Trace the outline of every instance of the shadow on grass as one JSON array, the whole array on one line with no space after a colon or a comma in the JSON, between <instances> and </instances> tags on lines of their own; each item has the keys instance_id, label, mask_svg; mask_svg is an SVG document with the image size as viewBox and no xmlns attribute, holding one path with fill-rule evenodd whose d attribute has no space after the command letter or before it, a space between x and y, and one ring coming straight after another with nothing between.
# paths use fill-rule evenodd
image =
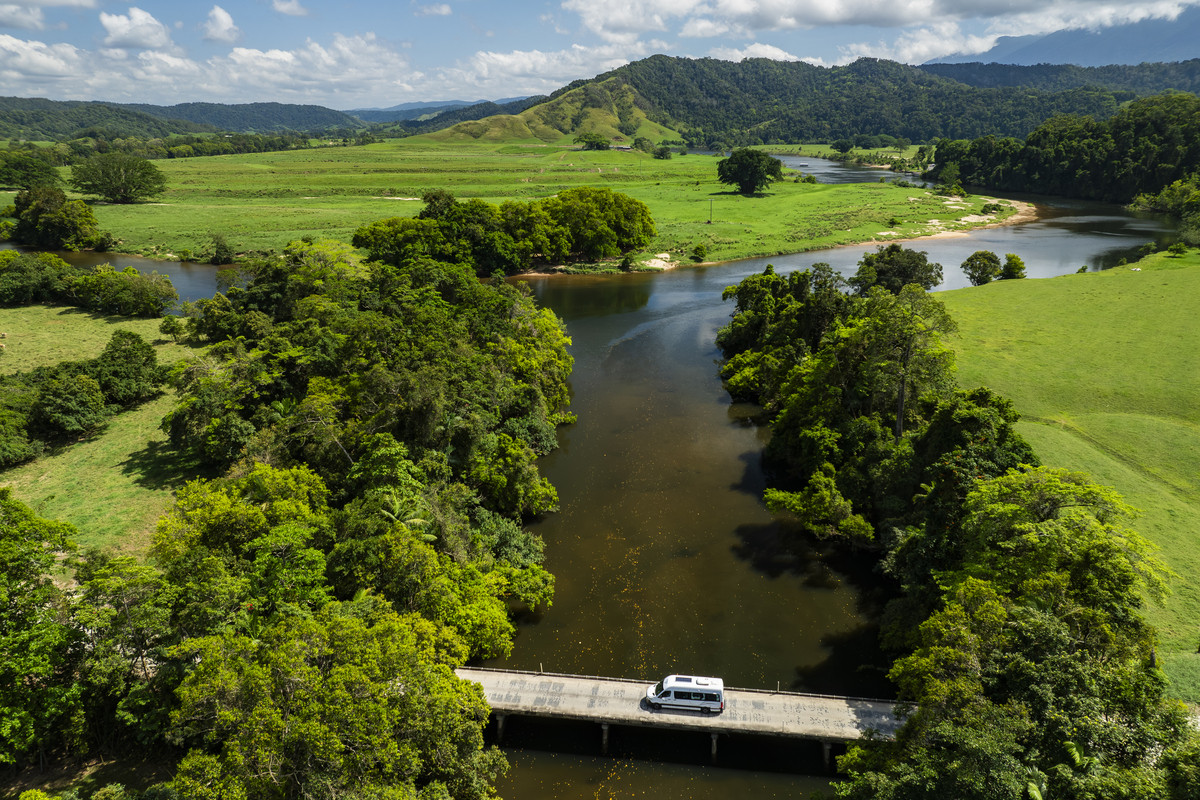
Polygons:
<instances>
[{"instance_id":1,"label":"shadow on grass","mask_svg":"<svg viewBox=\"0 0 1200 800\"><path fill-rule=\"evenodd\" d=\"M176 759L166 752L157 757L135 758L116 758L111 761L102 759L82 760L69 759L48 764L42 769L32 767L19 770L9 768L0 771L0 798L16 798L25 791L36 789L53 794L73 788L81 789L84 797L107 785L117 783L135 791L140 791L152 785L169 780L174 776Z\"/></svg>"},{"instance_id":2,"label":"shadow on grass","mask_svg":"<svg viewBox=\"0 0 1200 800\"><path fill-rule=\"evenodd\" d=\"M214 478L220 475L217 471L203 465L194 456L180 451L166 442L152 441L141 449L130 454L120 465L123 473L133 477L134 483L141 487L153 490L176 489L182 487L189 480Z\"/></svg>"}]
</instances>

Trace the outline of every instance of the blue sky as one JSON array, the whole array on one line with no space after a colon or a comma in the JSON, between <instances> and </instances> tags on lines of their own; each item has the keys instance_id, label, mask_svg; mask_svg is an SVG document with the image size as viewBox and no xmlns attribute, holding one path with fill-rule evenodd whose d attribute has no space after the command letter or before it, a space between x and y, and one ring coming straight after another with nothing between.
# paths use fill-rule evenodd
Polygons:
<instances>
[{"instance_id":1,"label":"blue sky","mask_svg":"<svg viewBox=\"0 0 1200 800\"><path fill-rule=\"evenodd\" d=\"M1043 0L681 0L387 0L220 0L141 0L134 5L103 0L0 0L0 95L168 104L193 101L313 103L341 109L388 106L409 101L454 99L473 100L540 94L656 53L735 60L756 56L833 65L872 55L916 64L950 53L987 51L998 36L1046 33L1067 28L1099 28L1153 18L1171 18L1200 0L1068 0L1048 4Z\"/></svg>"}]
</instances>

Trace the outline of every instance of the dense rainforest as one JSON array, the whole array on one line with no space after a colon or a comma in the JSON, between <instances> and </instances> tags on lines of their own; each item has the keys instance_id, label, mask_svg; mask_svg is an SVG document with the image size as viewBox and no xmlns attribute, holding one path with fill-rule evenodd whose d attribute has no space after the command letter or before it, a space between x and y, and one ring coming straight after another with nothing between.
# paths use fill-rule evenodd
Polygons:
<instances>
[{"instance_id":1,"label":"dense rainforest","mask_svg":"<svg viewBox=\"0 0 1200 800\"><path fill-rule=\"evenodd\" d=\"M1009 401L984 388L960 388L954 380L953 354L943 341L955 324L928 289L940 282L941 267L894 243L867 255L849 282L823 263L783 277L768 269L725 290L736 306L731 322L719 332L723 376L734 397L759 402L772 435L765 455L774 476L765 498L770 509L793 516L809 535L837 540L873 562L880 578L893 586L880 637L895 659L890 674L904 705L904 725L895 739L854 744L838 764L847 777L835 785L837 796L869 800L908 798L1155 798L1181 800L1200 791L1195 771L1200 745L1182 704L1168 699L1155 659L1155 634L1138 613L1145 599L1160 597L1166 572L1148 544L1125 524L1131 511L1112 490L1091 483L1085 475L1038 466L1037 456L1013 428L1018 417Z\"/></svg>"},{"instance_id":2,"label":"dense rainforest","mask_svg":"<svg viewBox=\"0 0 1200 800\"><path fill-rule=\"evenodd\" d=\"M976 87L1022 87L1047 91L1061 91L1089 86L1101 86L1110 90L1134 92L1139 95L1157 94L1169 90L1195 93L1200 90L1200 58L1183 61L1156 63L1126 64L1086 67L1070 64L1041 64L1029 66L996 63L926 64L918 66L920 70Z\"/></svg>"},{"instance_id":3,"label":"dense rainforest","mask_svg":"<svg viewBox=\"0 0 1200 800\"><path fill-rule=\"evenodd\" d=\"M959 182L1000 190L1039 193L1134 204L1144 208L1170 213L1184 221L1179 235L1187 241L1200 244L1200 97L1186 93L1170 93L1134 100L1108 120L1063 115L1047 120L1023 140L988 136L970 140L937 140L933 173L943 184Z\"/></svg>"},{"instance_id":4,"label":"dense rainforest","mask_svg":"<svg viewBox=\"0 0 1200 800\"><path fill-rule=\"evenodd\" d=\"M572 364L562 323L515 286L478 280L474 265L413 257L390 264L365 260L347 243L299 240L280 255L246 264L226 291L184 308L184 322L168 317L163 328L203 348L202 354L175 367L169 380L180 400L162 424L179 455L223 477L189 483L158 526L148 560L76 549L70 526L43 519L0 490L0 548L6 563L0 594L0 764L18 767L68 755L152 754L180 762L173 779L145 795L164 798L487 797L505 759L481 737L489 712L478 687L455 678L452 669L468 659L506 654L512 646L511 610L550 603L554 581L542 566L542 543L521 521L556 508L557 492L538 472L536 458L556 447L555 426L569 421L567 380ZM79 381L100 382L81 364Z\"/></svg>"}]
</instances>

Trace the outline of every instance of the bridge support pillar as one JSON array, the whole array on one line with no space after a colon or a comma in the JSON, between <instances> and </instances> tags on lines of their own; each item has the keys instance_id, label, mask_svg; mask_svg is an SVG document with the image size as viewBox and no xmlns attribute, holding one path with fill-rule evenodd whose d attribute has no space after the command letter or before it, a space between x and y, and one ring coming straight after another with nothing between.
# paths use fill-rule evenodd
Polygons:
<instances>
[{"instance_id":1,"label":"bridge support pillar","mask_svg":"<svg viewBox=\"0 0 1200 800\"><path fill-rule=\"evenodd\" d=\"M832 743L828 741L824 741L822 744L822 748L824 764L827 771L831 769L832 761Z\"/></svg>"},{"instance_id":2,"label":"bridge support pillar","mask_svg":"<svg viewBox=\"0 0 1200 800\"><path fill-rule=\"evenodd\" d=\"M506 718L506 714L496 714L497 724L497 745L503 742L504 733Z\"/></svg>"},{"instance_id":3,"label":"bridge support pillar","mask_svg":"<svg viewBox=\"0 0 1200 800\"><path fill-rule=\"evenodd\" d=\"M602 741L601 745L602 754L607 755L608 753L609 737L609 723L601 723L602 735Z\"/></svg>"},{"instance_id":4,"label":"bridge support pillar","mask_svg":"<svg viewBox=\"0 0 1200 800\"><path fill-rule=\"evenodd\" d=\"M711 733L711 762L715 765L717 761L718 745L718 733Z\"/></svg>"}]
</instances>

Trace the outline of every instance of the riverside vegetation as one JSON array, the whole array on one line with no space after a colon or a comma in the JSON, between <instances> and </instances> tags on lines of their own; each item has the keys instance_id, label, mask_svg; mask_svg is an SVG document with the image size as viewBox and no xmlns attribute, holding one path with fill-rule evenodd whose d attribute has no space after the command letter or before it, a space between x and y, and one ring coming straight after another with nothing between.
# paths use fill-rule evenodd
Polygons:
<instances>
[{"instance_id":1,"label":"riverside vegetation","mask_svg":"<svg viewBox=\"0 0 1200 800\"><path fill-rule=\"evenodd\" d=\"M321 789L355 797L486 797L505 759L481 739L488 711L478 688L453 676L452 667L469 658L500 656L512 647L511 607L549 604L554 580L541 566L542 543L519 523L556 507L556 492L539 474L534 460L556 446L554 428L567 420L568 341L557 319L505 282L480 283L472 266L414 258L397 265L365 261L346 243L299 241L278 256L246 265L240 284L195 306L180 336L207 349L173 367L171 382L180 395L162 425L175 452L224 477L179 485L173 506L156 527L147 560L109 550L78 549L71 526L41 518L0 489L0 542L6 562L0 623L0 759L12 767L64 756L152 754L177 765L170 780L147 792L158 797L299 797ZM106 347L94 364L59 364L54 374L99 388L118 362ZM54 389L50 379L32 385L34 407ZM56 274L66 265L26 256ZM74 578L70 592L55 579L65 571ZM102 790L123 797L122 786Z\"/></svg>"},{"instance_id":2,"label":"riverside vegetation","mask_svg":"<svg viewBox=\"0 0 1200 800\"><path fill-rule=\"evenodd\" d=\"M962 339L971 379L1018 392L1018 405L987 388L959 389L953 370L956 324L941 301L925 292L941 275L918 255L882 250L865 258L849 283L822 264L784 277L769 269L725 291L736 304L732 322L719 333L726 383L733 396L760 402L773 433L766 454L777 478L765 495L768 507L793 515L812 536L840 539L873 559L896 593L884 614L883 643L896 657L890 676L909 706L898 738L855 745L839 763L847 778L835 785L837 796L855 798L961 797L1182 798L1196 796L1200 741L1160 670L1154 621L1169 622L1163 648L1195 650L1194 595L1185 585L1182 602L1146 614L1144 603L1162 603L1170 566L1191 567L1194 547L1186 535L1195 519L1187 447L1157 463L1167 446L1139 449L1159 437L1177 444L1194 401L1155 390L1191 371L1149 354L1176 347L1171 308L1192 317L1188 289L1200 269L1170 270L1160 258L1139 269L1034 282L1003 281L949 295L951 308L964 310L972 331ZM1115 491L1068 467L1094 466L1153 504L1147 535L1162 543L1165 560L1134 526L1132 510ZM1150 372L1115 376L1116 363L1156 363ZM1017 427L1018 408L1035 408L1036 424ZM1114 303L1132 312L1108 326ZM1152 331L1144 351L1135 336ZM1115 343L1130 360L1113 359ZM1039 452L1021 435L1028 430Z\"/></svg>"}]
</instances>

